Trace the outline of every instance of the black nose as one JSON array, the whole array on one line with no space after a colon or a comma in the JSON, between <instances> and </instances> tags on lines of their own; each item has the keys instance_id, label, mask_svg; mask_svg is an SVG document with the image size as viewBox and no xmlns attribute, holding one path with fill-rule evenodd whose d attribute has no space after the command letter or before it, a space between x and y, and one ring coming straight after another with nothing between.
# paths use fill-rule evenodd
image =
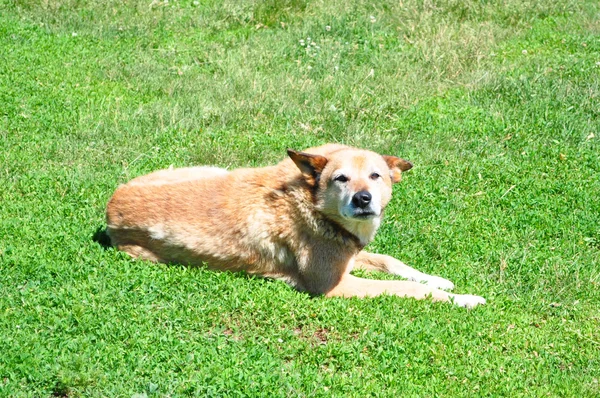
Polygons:
<instances>
[{"instance_id":1,"label":"black nose","mask_svg":"<svg viewBox=\"0 0 600 398\"><path fill-rule=\"evenodd\" d=\"M361 208L365 208L370 202L372 198L372 195L367 191L358 191L352 198L352 202L354 206Z\"/></svg>"}]
</instances>

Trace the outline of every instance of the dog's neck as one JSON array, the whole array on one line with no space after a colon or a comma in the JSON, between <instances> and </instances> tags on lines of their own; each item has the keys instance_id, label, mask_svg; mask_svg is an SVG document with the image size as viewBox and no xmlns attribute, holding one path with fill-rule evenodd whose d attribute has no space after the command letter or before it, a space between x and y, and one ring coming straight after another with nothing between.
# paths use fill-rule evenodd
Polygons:
<instances>
[{"instance_id":1,"label":"dog's neck","mask_svg":"<svg viewBox=\"0 0 600 398\"><path fill-rule=\"evenodd\" d=\"M359 234L350 230L339 222L316 210L313 210L302 215L305 221L315 234L325 238L339 241L345 245L350 249L357 252L363 249L370 240L370 239L367 240L365 236L359 236Z\"/></svg>"},{"instance_id":2,"label":"dog's neck","mask_svg":"<svg viewBox=\"0 0 600 398\"><path fill-rule=\"evenodd\" d=\"M330 238L337 239L350 246L355 250L358 251L362 250L371 240L366 241L360 236L337 221L333 220L326 216L318 212L315 216L319 225L318 231L324 236Z\"/></svg>"}]
</instances>

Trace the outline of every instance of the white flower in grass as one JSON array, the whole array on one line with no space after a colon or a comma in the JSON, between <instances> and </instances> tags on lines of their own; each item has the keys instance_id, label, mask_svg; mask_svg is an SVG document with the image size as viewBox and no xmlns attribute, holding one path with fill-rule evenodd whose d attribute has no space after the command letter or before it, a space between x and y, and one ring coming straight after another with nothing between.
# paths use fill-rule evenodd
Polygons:
<instances>
[{"instance_id":1,"label":"white flower in grass","mask_svg":"<svg viewBox=\"0 0 600 398\"><path fill-rule=\"evenodd\" d=\"M327 25L326 27L325 25L325 30L328 31L332 30L331 29L331 26Z\"/></svg>"},{"instance_id":2,"label":"white flower in grass","mask_svg":"<svg viewBox=\"0 0 600 398\"><path fill-rule=\"evenodd\" d=\"M372 15L370 17L370 21L371 23L375 23L376 22L376 18Z\"/></svg>"}]
</instances>

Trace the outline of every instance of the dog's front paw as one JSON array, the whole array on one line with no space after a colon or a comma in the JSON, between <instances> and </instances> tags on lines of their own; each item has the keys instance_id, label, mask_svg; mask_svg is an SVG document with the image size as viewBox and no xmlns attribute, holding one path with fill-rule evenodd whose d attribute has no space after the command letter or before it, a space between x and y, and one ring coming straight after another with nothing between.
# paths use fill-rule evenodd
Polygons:
<instances>
[{"instance_id":1,"label":"dog's front paw","mask_svg":"<svg viewBox=\"0 0 600 398\"><path fill-rule=\"evenodd\" d=\"M436 276L428 276L422 280L429 286L437 289L446 290L450 290L454 289L454 283L449 280Z\"/></svg>"},{"instance_id":2,"label":"dog's front paw","mask_svg":"<svg viewBox=\"0 0 600 398\"><path fill-rule=\"evenodd\" d=\"M453 303L459 306L467 308L473 308L478 305L482 305L486 303L486 301L483 297L472 295L464 294L466 295L451 295Z\"/></svg>"}]
</instances>

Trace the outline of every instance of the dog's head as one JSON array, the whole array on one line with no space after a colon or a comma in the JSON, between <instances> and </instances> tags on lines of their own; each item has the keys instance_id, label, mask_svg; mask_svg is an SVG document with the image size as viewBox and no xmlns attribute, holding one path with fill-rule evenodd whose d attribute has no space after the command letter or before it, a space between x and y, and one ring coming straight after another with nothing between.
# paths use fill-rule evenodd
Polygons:
<instances>
[{"instance_id":1,"label":"dog's head","mask_svg":"<svg viewBox=\"0 0 600 398\"><path fill-rule=\"evenodd\" d=\"M327 151L319 151L320 147L306 152L298 152L288 149L288 154L300 170L309 184L314 187L316 194L316 209L341 225L347 230L355 235L365 244L372 239L380 223L382 213L391 198L392 184L400 181L402 172L409 170L413 166L410 162L394 156L383 156L370 151L346 147L329 146L335 150Z\"/></svg>"}]
</instances>

